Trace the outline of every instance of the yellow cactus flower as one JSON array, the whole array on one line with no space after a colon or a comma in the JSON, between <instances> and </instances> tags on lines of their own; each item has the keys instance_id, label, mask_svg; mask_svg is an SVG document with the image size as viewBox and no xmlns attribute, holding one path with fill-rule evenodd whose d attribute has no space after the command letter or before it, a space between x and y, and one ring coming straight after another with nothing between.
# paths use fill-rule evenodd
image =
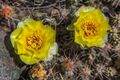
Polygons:
<instances>
[{"instance_id":1,"label":"yellow cactus flower","mask_svg":"<svg viewBox=\"0 0 120 80\"><path fill-rule=\"evenodd\" d=\"M41 21L36 21L32 19L27 19L24 21L19 23L17 29L13 31L10 37L11 38L11 42L15 50L15 51L19 56L22 61L27 64L33 64L39 62L41 60L45 59L49 57L49 52L51 52L50 49L53 48L54 48L55 40L55 32L50 26L44 25L43 24Z\"/></svg>"},{"instance_id":2,"label":"yellow cactus flower","mask_svg":"<svg viewBox=\"0 0 120 80\"><path fill-rule=\"evenodd\" d=\"M83 47L87 46L90 47L94 46L101 47L103 46L107 38L107 32L110 28L110 27L106 18L102 12L98 9L96 9L92 7L88 7L82 6L75 14L77 18L76 23L75 21L73 25L74 25L75 38L75 42L82 46Z\"/></svg>"}]
</instances>

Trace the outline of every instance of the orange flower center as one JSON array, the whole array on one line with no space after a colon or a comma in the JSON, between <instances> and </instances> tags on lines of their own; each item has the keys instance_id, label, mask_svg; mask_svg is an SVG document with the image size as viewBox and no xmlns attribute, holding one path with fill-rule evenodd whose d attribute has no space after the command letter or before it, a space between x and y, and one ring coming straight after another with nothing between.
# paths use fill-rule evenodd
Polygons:
<instances>
[{"instance_id":1,"label":"orange flower center","mask_svg":"<svg viewBox=\"0 0 120 80\"><path fill-rule=\"evenodd\" d=\"M34 50L39 50L41 48L42 44L42 39L40 35L37 34L39 33L34 32L36 33L34 33L26 38L26 42L28 47L31 48L36 49Z\"/></svg>"},{"instance_id":2,"label":"orange flower center","mask_svg":"<svg viewBox=\"0 0 120 80\"><path fill-rule=\"evenodd\" d=\"M83 27L82 27L84 31L85 36L86 36L89 37L87 36L92 36L96 35L97 31L97 25L93 22L85 22L84 24L83 22Z\"/></svg>"}]
</instances>

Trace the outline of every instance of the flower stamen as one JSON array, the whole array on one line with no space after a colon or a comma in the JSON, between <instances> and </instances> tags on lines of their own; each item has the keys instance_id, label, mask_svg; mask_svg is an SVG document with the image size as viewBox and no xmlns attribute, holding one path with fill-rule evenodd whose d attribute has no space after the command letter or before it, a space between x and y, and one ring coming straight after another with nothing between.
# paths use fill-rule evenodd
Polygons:
<instances>
[{"instance_id":1,"label":"flower stamen","mask_svg":"<svg viewBox=\"0 0 120 80\"><path fill-rule=\"evenodd\" d=\"M26 38L27 46L36 50L39 50L41 48L42 44L42 40L41 36L37 33L36 32Z\"/></svg>"},{"instance_id":2,"label":"flower stamen","mask_svg":"<svg viewBox=\"0 0 120 80\"><path fill-rule=\"evenodd\" d=\"M91 36L92 36L96 35L97 31L97 25L93 22L89 22L91 21L87 22L89 21L83 23L83 27L82 27L84 31L85 36L88 36L86 37Z\"/></svg>"}]
</instances>

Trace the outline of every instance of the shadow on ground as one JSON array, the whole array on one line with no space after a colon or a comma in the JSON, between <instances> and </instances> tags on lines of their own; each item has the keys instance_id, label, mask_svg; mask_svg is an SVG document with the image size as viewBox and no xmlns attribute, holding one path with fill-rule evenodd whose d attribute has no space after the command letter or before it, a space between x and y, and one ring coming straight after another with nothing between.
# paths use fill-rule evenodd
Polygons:
<instances>
[{"instance_id":1,"label":"shadow on ground","mask_svg":"<svg viewBox=\"0 0 120 80\"><path fill-rule=\"evenodd\" d=\"M10 39L10 33L6 33L8 34L5 36L4 44L5 43L6 48L8 51L10 55L14 60L14 63L19 67L23 67L25 64L21 61L19 57L15 52L13 47L12 46Z\"/></svg>"}]
</instances>

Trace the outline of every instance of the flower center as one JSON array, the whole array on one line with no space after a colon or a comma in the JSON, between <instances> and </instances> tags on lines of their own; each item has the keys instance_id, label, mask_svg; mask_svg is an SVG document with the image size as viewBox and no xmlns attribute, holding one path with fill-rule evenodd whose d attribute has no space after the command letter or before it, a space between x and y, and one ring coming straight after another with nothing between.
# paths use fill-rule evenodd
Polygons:
<instances>
[{"instance_id":1,"label":"flower center","mask_svg":"<svg viewBox=\"0 0 120 80\"><path fill-rule=\"evenodd\" d=\"M26 40L27 46L36 50L39 50L41 48L42 44L42 39L40 35L37 34L39 33L34 32L36 33L34 33L26 38Z\"/></svg>"},{"instance_id":2,"label":"flower center","mask_svg":"<svg viewBox=\"0 0 120 80\"><path fill-rule=\"evenodd\" d=\"M91 36L92 36L96 35L97 31L97 29L95 28L97 28L95 23L93 22L86 22L82 25L84 26L82 27L84 31L85 36L88 36L86 37Z\"/></svg>"}]
</instances>

